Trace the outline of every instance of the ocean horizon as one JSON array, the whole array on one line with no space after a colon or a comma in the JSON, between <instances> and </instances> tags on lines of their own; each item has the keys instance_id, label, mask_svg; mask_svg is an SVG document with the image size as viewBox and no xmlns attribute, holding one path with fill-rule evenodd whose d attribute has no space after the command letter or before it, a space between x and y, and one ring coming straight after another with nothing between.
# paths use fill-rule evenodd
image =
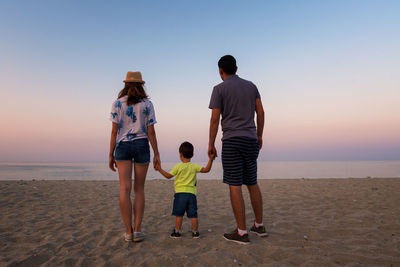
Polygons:
<instances>
[{"instance_id":1,"label":"ocean horizon","mask_svg":"<svg viewBox=\"0 0 400 267\"><path fill-rule=\"evenodd\" d=\"M329 178L400 178L400 160L370 160L366 161L262 161L258 162L258 179L290 179L307 178L311 179L320 178L324 179ZM107 162L0 162L0 180L4 181L7 180L118 180L118 174L109 170ZM222 180L222 166L221 162L215 162L210 173L204 174L198 174L198 179L218 180ZM147 179L165 179L150 166L148 172ZM163 162L162 165L165 170L169 170L178 162ZM206 163L197 163L201 165Z\"/></svg>"}]
</instances>

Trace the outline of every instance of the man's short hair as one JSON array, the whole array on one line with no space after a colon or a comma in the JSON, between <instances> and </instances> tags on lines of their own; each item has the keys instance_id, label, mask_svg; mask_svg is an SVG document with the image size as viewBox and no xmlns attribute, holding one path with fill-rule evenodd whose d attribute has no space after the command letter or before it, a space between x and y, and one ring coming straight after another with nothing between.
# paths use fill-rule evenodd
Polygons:
<instances>
[{"instance_id":1,"label":"man's short hair","mask_svg":"<svg viewBox=\"0 0 400 267\"><path fill-rule=\"evenodd\" d=\"M180 145L179 149L179 153L181 153L183 157L189 159L193 157L193 154L194 148L192 144L188 142L184 142Z\"/></svg>"},{"instance_id":2,"label":"man's short hair","mask_svg":"<svg viewBox=\"0 0 400 267\"><path fill-rule=\"evenodd\" d=\"M221 57L219 61L218 62L218 67L222 69L224 73L231 75L235 74L237 70L236 61L236 60L233 56L229 55L224 55L226 56Z\"/></svg>"}]
</instances>

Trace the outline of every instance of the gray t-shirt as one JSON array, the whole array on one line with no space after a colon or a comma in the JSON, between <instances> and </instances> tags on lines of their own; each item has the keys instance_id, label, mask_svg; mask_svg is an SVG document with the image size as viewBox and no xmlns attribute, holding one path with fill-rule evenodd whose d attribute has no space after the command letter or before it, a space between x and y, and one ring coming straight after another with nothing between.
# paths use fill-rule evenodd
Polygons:
<instances>
[{"instance_id":1,"label":"gray t-shirt","mask_svg":"<svg viewBox=\"0 0 400 267\"><path fill-rule=\"evenodd\" d=\"M243 79L236 75L233 75L228 77L221 83L215 86L212 93L209 108L212 109L220 109L222 117L221 122L223 134L222 141L233 137L247 137L257 139L256 127L254 122L255 104L256 99L260 97L257 87L251 82Z\"/></svg>"}]
</instances>

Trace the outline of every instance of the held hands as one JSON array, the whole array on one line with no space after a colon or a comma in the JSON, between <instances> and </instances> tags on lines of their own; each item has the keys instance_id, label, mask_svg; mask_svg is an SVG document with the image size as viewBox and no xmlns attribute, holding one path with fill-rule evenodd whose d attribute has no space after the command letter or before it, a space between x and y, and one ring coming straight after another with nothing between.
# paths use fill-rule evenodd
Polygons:
<instances>
[{"instance_id":1,"label":"held hands","mask_svg":"<svg viewBox=\"0 0 400 267\"><path fill-rule=\"evenodd\" d=\"M160 159L159 154L155 154L157 155L154 155L153 161L154 169L158 171L161 169L161 163Z\"/></svg>"},{"instance_id":2,"label":"held hands","mask_svg":"<svg viewBox=\"0 0 400 267\"><path fill-rule=\"evenodd\" d=\"M217 153L216 149L214 145L210 145L208 151L208 157L213 160L217 157Z\"/></svg>"},{"instance_id":3,"label":"held hands","mask_svg":"<svg viewBox=\"0 0 400 267\"><path fill-rule=\"evenodd\" d=\"M161 163L154 167L155 170L159 172L160 172L162 168L161 165Z\"/></svg>"}]
</instances>

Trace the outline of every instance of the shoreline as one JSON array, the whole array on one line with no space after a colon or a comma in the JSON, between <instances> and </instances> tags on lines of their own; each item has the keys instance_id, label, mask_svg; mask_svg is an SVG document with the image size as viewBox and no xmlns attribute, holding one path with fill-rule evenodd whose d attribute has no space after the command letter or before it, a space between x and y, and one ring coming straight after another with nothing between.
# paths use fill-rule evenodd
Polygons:
<instances>
[{"instance_id":1,"label":"shoreline","mask_svg":"<svg viewBox=\"0 0 400 267\"><path fill-rule=\"evenodd\" d=\"M400 161L384 161L318 162L260 162L258 164L258 173L259 179L316 179L321 178L325 179L336 178L340 179L355 178L381 177L394 178L400 178ZM107 165L102 163L45 163L39 164L35 163L27 164L22 163L14 164L0 164L0 180L30 180L34 179L39 180L91 180L98 181L109 180L111 181L118 180L118 174L109 170ZM222 179L223 175L222 163L215 162L210 173L200 174L198 176L199 180L207 180ZM147 176L147 180L158 179L164 178L150 166ZM166 170L170 170L176 163L165 163L164 161L163 166Z\"/></svg>"}]
</instances>

